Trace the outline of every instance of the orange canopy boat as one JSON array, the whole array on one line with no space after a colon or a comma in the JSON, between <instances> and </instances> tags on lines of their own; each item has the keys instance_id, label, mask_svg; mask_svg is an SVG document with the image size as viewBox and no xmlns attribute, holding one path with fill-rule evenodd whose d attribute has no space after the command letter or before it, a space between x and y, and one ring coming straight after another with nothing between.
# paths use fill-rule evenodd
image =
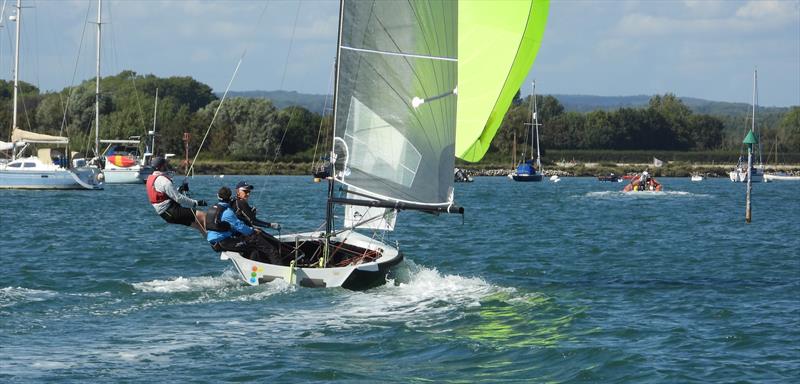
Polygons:
<instances>
[{"instance_id":1,"label":"orange canopy boat","mask_svg":"<svg viewBox=\"0 0 800 384\"><path fill-rule=\"evenodd\" d=\"M662 185L646 171L641 174L634 176L631 180L630 184L626 185L623 191L626 192L651 191L662 191Z\"/></svg>"}]
</instances>

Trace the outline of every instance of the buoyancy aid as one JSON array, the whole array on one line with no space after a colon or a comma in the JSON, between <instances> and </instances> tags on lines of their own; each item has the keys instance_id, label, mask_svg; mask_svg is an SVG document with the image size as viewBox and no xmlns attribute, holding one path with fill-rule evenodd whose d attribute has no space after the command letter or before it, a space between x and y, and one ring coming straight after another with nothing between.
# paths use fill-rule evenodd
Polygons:
<instances>
[{"instance_id":1,"label":"buoyancy aid","mask_svg":"<svg viewBox=\"0 0 800 384\"><path fill-rule=\"evenodd\" d=\"M165 192L157 191L155 189L154 184L157 178L162 176L167 178L171 181L172 180L168 176L163 174L155 175L152 174L148 176L146 183L146 188L149 201L152 204L156 204L161 203L165 201L170 200L169 196Z\"/></svg>"},{"instance_id":2,"label":"buoyancy aid","mask_svg":"<svg viewBox=\"0 0 800 384\"><path fill-rule=\"evenodd\" d=\"M215 204L208 209L206 213L206 230L210 231L221 232L226 232L231 230L231 227L229 223L222 220L222 214L228 207L221 206L217 204Z\"/></svg>"}]
</instances>

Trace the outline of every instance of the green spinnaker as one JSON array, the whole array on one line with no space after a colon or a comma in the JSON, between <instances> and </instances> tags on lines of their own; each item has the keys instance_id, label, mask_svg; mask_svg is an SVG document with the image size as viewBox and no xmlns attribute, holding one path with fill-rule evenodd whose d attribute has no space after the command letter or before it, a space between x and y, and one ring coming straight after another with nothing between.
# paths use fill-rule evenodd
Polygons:
<instances>
[{"instance_id":1,"label":"green spinnaker","mask_svg":"<svg viewBox=\"0 0 800 384\"><path fill-rule=\"evenodd\" d=\"M455 149L456 156L466 161L477 162L484 156L504 117L516 93L520 88L533 64L541 43L549 10L549 0L499 0L495 1L459 1L458 14L458 92Z\"/></svg>"}]
</instances>

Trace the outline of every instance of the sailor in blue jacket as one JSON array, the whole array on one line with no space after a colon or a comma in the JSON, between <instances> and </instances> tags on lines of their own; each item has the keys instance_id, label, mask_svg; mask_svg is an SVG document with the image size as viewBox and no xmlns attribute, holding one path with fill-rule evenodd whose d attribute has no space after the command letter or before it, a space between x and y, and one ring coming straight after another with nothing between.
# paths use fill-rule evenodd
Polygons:
<instances>
[{"instance_id":1,"label":"sailor in blue jacket","mask_svg":"<svg viewBox=\"0 0 800 384\"><path fill-rule=\"evenodd\" d=\"M275 253L275 248L258 236L260 229L252 228L236 217L235 212L230 207L232 192L228 187L222 186L218 192L219 202L207 210L206 218L207 240L215 251L232 251L237 252L248 258L259 261L277 263L279 259Z\"/></svg>"}]
</instances>

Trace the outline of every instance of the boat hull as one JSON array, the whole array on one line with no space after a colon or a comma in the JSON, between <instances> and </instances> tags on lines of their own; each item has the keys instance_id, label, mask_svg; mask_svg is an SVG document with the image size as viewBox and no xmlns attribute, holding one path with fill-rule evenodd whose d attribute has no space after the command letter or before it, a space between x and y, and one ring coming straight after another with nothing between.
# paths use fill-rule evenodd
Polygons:
<instances>
[{"instance_id":1,"label":"boat hull","mask_svg":"<svg viewBox=\"0 0 800 384\"><path fill-rule=\"evenodd\" d=\"M102 190L104 184L101 179L99 170L87 168L81 169L62 169L29 171L23 170L0 170L0 189L35 189L58 190Z\"/></svg>"},{"instance_id":2,"label":"boat hull","mask_svg":"<svg viewBox=\"0 0 800 384\"><path fill-rule=\"evenodd\" d=\"M785 175L769 174L765 174L763 177L765 181L800 181L800 176Z\"/></svg>"},{"instance_id":3,"label":"boat hull","mask_svg":"<svg viewBox=\"0 0 800 384\"><path fill-rule=\"evenodd\" d=\"M522 182L540 182L544 179L543 178L541 174L519 174L513 173L508 176L512 179L512 180Z\"/></svg>"},{"instance_id":4,"label":"boat hull","mask_svg":"<svg viewBox=\"0 0 800 384\"><path fill-rule=\"evenodd\" d=\"M348 231L337 235L330 240L334 242L340 242L349 246L380 252L380 256L373 261L338 267L319 268L315 267L294 267L265 263L249 259L238 253L227 251L221 253L220 258L224 260L230 260L243 280L250 285L257 285L280 279L290 284L306 287L321 288L330 288L339 287L355 290L362 290L385 284L387 274L389 269L403 260L402 253L393 247L358 233ZM291 245L301 242L320 242L322 233L316 232L279 236L279 240L286 245Z\"/></svg>"},{"instance_id":5,"label":"boat hull","mask_svg":"<svg viewBox=\"0 0 800 384\"><path fill-rule=\"evenodd\" d=\"M152 174L152 169L149 170L146 168L139 169L138 167L134 169L106 169L103 171L105 178L105 182L109 184L139 184L144 183L149 175Z\"/></svg>"},{"instance_id":6,"label":"boat hull","mask_svg":"<svg viewBox=\"0 0 800 384\"><path fill-rule=\"evenodd\" d=\"M729 177L731 181L736 182L747 182L747 172L744 170L734 170L729 173ZM762 170L758 169L754 169L752 173L752 182L762 182L764 175Z\"/></svg>"}]
</instances>

